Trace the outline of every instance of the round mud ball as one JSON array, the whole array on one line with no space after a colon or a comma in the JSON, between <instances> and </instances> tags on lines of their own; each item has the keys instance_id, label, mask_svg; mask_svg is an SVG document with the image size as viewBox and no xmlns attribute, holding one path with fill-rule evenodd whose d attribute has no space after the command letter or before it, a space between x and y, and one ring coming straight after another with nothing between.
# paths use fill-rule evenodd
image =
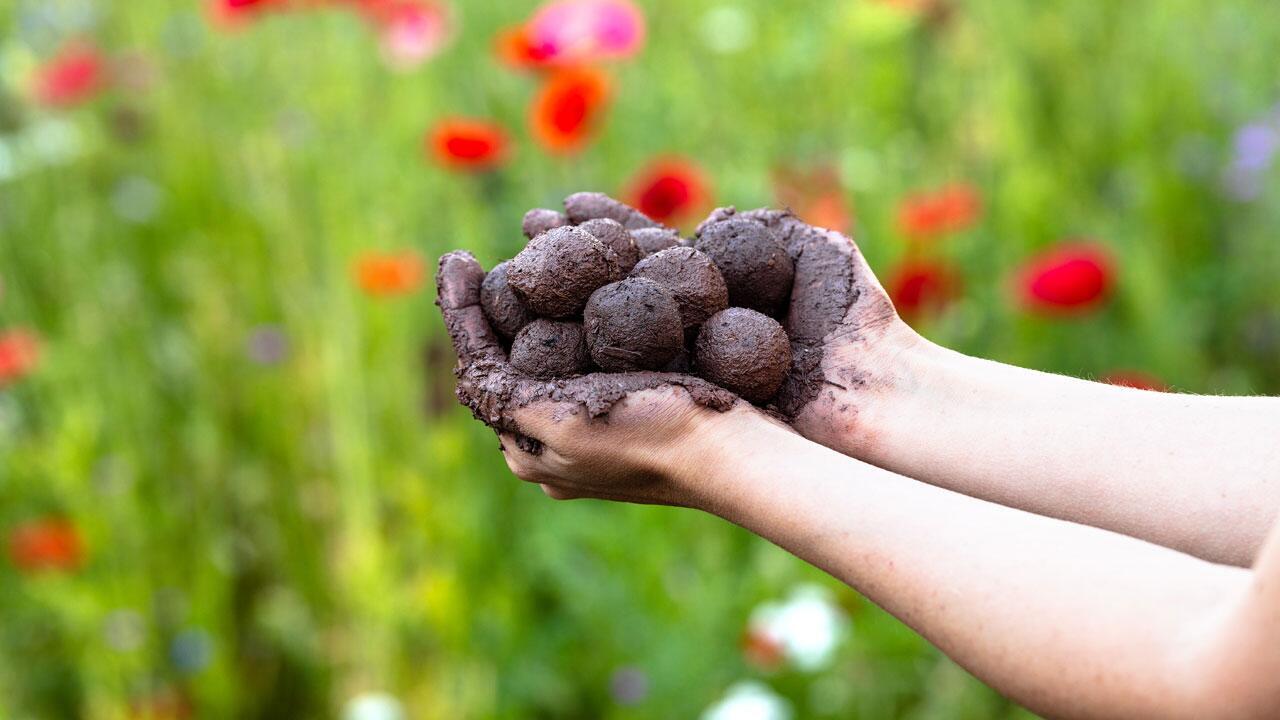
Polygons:
<instances>
[{"instance_id":1,"label":"round mud ball","mask_svg":"<svg viewBox=\"0 0 1280 720\"><path fill-rule=\"evenodd\" d=\"M629 232L619 222L606 218L595 218L582 223L578 227L594 236L603 244L614 251L618 258L620 269L623 274L629 273L640 258L639 251Z\"/></svg>"},{"instance_id":2,"label":"round mud ball","mask_svg":"<svg viewBox=\"0 0 1280 720\"><path fill-rule=\"evenodd\" d=\"M594 192L579 192L566 197L564 203L568 217L576 225L595 218L608 218L617 221L629 230L647 227L658 227L658 223L639 211L602 193Z\"/></svg>"},{"instance_id":3,"label":"round mud ball","mask_svg":"<svg viewBox=\"0 0 1280 720\"><path fill-rule=\"evenodd\" d=\"M599 288L589 299L584 314L588 348L595 363L606 371L661 370L683 350L683 330L678 306L672 294L659 284L645 278L628 278Z\"/></svg>"},{"instance_id":4,"label":"round mud ball","mask_svg":"<svg viewBox=\"0 0 1280 720\"><path fill-rule=\"evenodd\" d=\"M494 330L506 340L511 340L524 327L537 318L517 296L508 283L507 272L511 261L504 261L496 266L485 275L481 288L480 299L482 309Z\"/></svg>"},{"instance_id":5,"label":"round mud ball","mask_svg":"<svg viewBox=\"0 0 1280 720\"><path fill-rule=\"evenodd\" d=\"M673 247L679 246L682 242L680 235L674 230L666 228L644 228L632 231L632 237L639 251L640 257L643 258L660 251Z\"/></svg>"},{"instance_id":6,"label":"round mud ball","mask_svg":"<svg viewBox=\"0 0 1280 720\"><path fill-rule=\"evenodd\" d=\"M542 233L554 228L569 225L569 219L565 214L554 210L543 208L535 208L526 212L521 223L522 231L526 238L531 239Z\"/></svg>"},{"instance_id":7,"label":"round mud ball","mask_svg":"<svg viewBox=\"0 0 1280 720\"><path fill-rule=\"evenodd\" d=\"M730 305L749 308L771 315L783 310L791 292L794 276L793 263L785 248L773 233L762 224L747 219L731 218L705 226L694 247L709 256L719 269L727 285Z\"/></svg>"},{"instance_id":8,"label":"round mud ball","mask_svg":"<svg viewBox=\"0 0 1280 720\"><path fill-rule=\"evenodd\" d=\"M647 278L667 288L675 298L679 307L684 328L688 330L702 324L707 318L728 307L728 291L720 272L708 256L694 248L674 247L656 253L641 260L630 273L632 277Z\"/></svg>"},{"instance_id":9,"label":"round mud ball","mask_svg":"<svg viewBox=\"0 0 1280 720\"><path fill-rule=\"evenodd\" d=\"M590 367L590 359L585 340L583 325L579 322L538 319L525 326L514 339L509 357L510 364L523 373L542 379L558 378L581 374Z\"/></svg>"},{"instance_id":10,"label":"round mud ball","mask_svg":"<svg viewBox=\"0 0 1280 720\"><path fill-rule=\"evenodd\" d=\"M792 355L788 337L780 324L772 318L753 310L735 307L716 313L704 323L695 342L694 353L694 368L698 375L737 394L753 403L764 404L776 394L791 367Z\"/></svg>"},{"instance_id":11,"label":"round mud ball","mask_svg":"<svg viewBox=\"0 0 1280 720\"><path fill-rule=\"evenodd\" d=\"M598 288L621 277L617 256L592 235L575 227L558 227L538 235L511 261L507 271L508 282L527 307L540 316L566 319L579 313L592 293Z\"/></svg>"}]
</instances>

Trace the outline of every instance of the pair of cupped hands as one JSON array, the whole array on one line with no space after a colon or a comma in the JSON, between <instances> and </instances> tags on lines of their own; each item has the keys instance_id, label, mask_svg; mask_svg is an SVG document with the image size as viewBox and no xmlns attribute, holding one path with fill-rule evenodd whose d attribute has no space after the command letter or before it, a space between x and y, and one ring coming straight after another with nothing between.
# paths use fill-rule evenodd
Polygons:
<instances>
[{"instance_id":1,"label":"pair of cupped hands","mask_svg":"<svg viewBox=\"0 0 1280 720\"><path fill-rule=\"evenodd\" d=\"M523 480L538 484L554 499L594 498L640 503L705 507L712 501L699 486L697 469L733 436L749 435L762 424L785 428L846 454L856 454L860 410L893 378L891 359L907 345L920 339L898 317L889 298L849 236L808 225L787 211L757 210L741 213L725 207L712 213L708 223L731 214L768 225L787 247L796 268L791 304L783 321L793 346L794 365L773 405L765 411L700 378L676 373L598 373L558 380L542 380L524 375L511 366L479 303L484 270L471 254L458 250L441 257L437 279L438 303L458 358L458 399L499 433L501 450L511 471Z\"/></svg>"}]
</instances>

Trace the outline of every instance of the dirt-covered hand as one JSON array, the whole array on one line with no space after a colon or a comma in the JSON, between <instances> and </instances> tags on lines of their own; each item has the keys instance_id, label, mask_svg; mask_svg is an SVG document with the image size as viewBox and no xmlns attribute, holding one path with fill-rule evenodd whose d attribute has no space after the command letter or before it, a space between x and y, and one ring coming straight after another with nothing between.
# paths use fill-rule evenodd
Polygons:
<instances>
[{"instance_id":1,"label":"dirt-covered hand","mask_svg":"<svg viewBox=\"0 0 1280 720\"><path fill-rule=\"evenodd\" d=\"M803 435L842 452L851 453L866 429L857 425L859 408L875 393L893 381L892 361L904 345L919 341L919 337L899 318L888 296L852 239L838 232L808 225L787 211L764 209L739 212L730 207L715 210L699 228L699 233L713 222L734 217L763 223L785 245L794 265L794 279L784 325L792 346L793 367L774 401L778 411Z\"/></svg>"},{"instance_id":2,"label":"dirt-covered hand","mask_svg":"<svg viewBox=\"0 0 1280 720\"><path fill-rule=\"evenodd\" d=\"M541 380L523 374L511 366L480 305L480 288L485 274L479 263L466 251L454 251L441 258L437 278L438 302L458 357L457 397L475 416L498 431L507 463L520 478L541 484L548 495L557 498L591 497L649 503L690 504L693 490L674 483L672 468L692 463L695 443L705 439L707 426L718 422L722 413L764 416L729 392L694 376L659 372L596 373L564 379Z\"/></svg>"}]
</instances>

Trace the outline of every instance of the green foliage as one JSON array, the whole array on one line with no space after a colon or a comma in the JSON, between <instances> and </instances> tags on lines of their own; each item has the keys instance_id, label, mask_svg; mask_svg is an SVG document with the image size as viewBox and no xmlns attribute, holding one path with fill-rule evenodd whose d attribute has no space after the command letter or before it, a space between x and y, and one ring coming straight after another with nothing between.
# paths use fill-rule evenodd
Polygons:
<instances>
[{"instance_id":1,"label":"green foliage","mask_svg":"<svg viewBox=\"0 0 1280 720\"><path fill-rule=\"evenodd\" d=\"M616 66L617 98L597 139L574 158L550 157L530 141L524 118L536 79L501 67L490 50L494 32L529 15L533 2L459 1L459 34L445 53L409 74L386 69L373 36L351 14L323 11L274 15L232 34L211 30L194 4L160 0L103 3L22 1L0 6L0 162L36 157L36 133L74 134L73 154L0 175L0 327L30 327L45 341L38 371L0 390L0 531L49 512L71 518L83 533L88 557L77 572L24 574L0 562L0 718L127 717L129 707L168 691L189 696L200 717L334 717L359 692L391 692L414 718L692 718L740 678L763 678L791 700L799 717L963 718L1023 716L886 614L780 551L719 520L676 509L551 502L508 475L493 435L451 402L450 356L428 287L403 298L369 298L353 282L351 265L363 251L415 249L427 258L463 246L490 266L520 248L519 215L581 189L616 190L652 156L682 154L707 170L719 204L772 205L771 172L780 165L832 162L841 172L863 250L883 270L906 254L894 213L905 194L958 180L978 186L986 208L979 225L927 249L963 269L964 297L921 330L956 349L1049 370L1094 377L1122 367L1149 370L1183 391L1280 393L1280 201L1274 172L1261 200L1235 203L1221 189L1237 126L1269 116L1280 97L1280 12L1274 3L1131 0L1124 2L956 2L945 23L920 22L871 0L819 3L647 1L650 41L638 59ZM741 638L752 608L803 581L828 585L851 614L851 631L832 668L766 674L744 661ZM1032 252L1081 235L1099 239L1117 257L1117 290L1104 310L1078 319L1043 319L1018 310L1008 289L1013 270ZM73 27L113 54L137 53L151 67L149 89L117 88L84 108L53 112L26 106L25 78ZM455 175L423 155L422 134L440 116L488 116L514 130L517 151L508 167L487 176ZM626 708L610 696L610 676L623 666L648 674L648 699ZM262 326L279 329L289 346L279 364L253 363L245 349ZM175 661L174 641L191 631L207 634L208 664L192 671ZM108 628L122 610L141 618L138 642L123 648ZM154 189L156 210L144 223L121 215L121 203ZM742 48L723 51L726 16Z\"/></svg>"}]
</instances>

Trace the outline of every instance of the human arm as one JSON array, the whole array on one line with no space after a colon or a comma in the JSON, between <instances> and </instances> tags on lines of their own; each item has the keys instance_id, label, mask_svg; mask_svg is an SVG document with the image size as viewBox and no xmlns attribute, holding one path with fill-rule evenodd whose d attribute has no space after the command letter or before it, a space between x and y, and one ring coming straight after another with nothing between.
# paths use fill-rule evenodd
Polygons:
<instances>
[{"instance_id":1,"label":"human arm","mask_svg":"<svg viewBox=\"0 0 1280 720\"><path fill-rule=\"evenodd\" d=\"M589 421L536 410L521 413L521 424L544 443L546 450L535 458L504 441L508 462L519 477L541 484L554 497L609 497L608 489L636 477L647 490L623 499L666 502L706 509L761 535L846 582L916 630L981 679L1032 710L1051 717L1230 718L1269 717L1280 704L1280 533L1275 533L1255 572L1218 565L1112 532L1039 516L919 483L824 448L745 408L681 416L682 433L663 432L670 408L682 406L680 389L641 392L620 404L607 420ZM626 436L673 438L665 443L626 445Z\"/></svg>"},{"instance_id":2,"label":"human arm","mask_svg":"<svg viewBox=\"0 0 1280 720\"><path fill-rule=\"evenodd\" d=\"M798 268L787 327L800 351L796 356L818 364L821 390L797 399L795 389L815 384L789 381L780 404L793 426L807 437L840 452L929 483L1002 504L1128 534L1218 562L1249 566L1280 510L1280 399L1210 397L1141 391L1037 372L962 355L925 341L898 317L889 299L852 240L836 232L808 226L786 212L758 210L740 214L765 224L786 240Z\"/></svg>"}]
</instances>

